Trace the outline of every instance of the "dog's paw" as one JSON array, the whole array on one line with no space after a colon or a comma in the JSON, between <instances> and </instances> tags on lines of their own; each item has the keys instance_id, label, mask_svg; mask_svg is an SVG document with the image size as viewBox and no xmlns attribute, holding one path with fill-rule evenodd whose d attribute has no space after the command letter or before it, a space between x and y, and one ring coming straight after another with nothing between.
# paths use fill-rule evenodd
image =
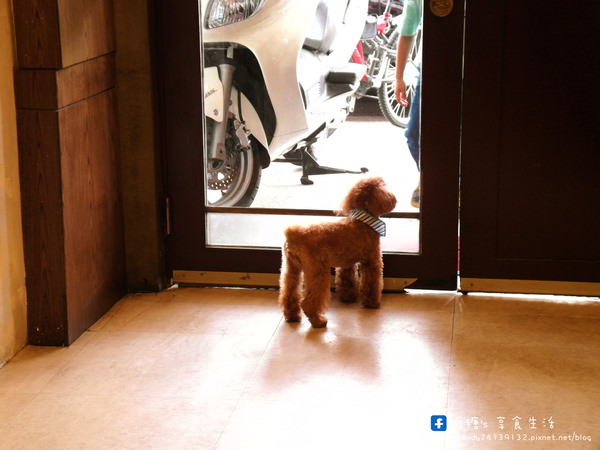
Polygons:
<instances>
[{"instance_id":1,"label":"dog's paw","mask_svg":"<svg viewBox=\"0 0 600 450\"><path fill-rule=\"evenodd\" d=\"M286 322L290 323L294 323L302 321L301 320L301 315L299 314L290 314L288 315L284 315Z\"/></svg>"},{"instance_id":2,"label":"dog's paw","mask_svg":"<svg viewBox=\"0 0 600 450\"><path fill-rule=\"evenodd\" d=\"M309 320L313 328L322 328L326 327L328 322L326 318L323 316L318 315L320 316L310 317L309 316Z\"/></svg>"}]
</instances>

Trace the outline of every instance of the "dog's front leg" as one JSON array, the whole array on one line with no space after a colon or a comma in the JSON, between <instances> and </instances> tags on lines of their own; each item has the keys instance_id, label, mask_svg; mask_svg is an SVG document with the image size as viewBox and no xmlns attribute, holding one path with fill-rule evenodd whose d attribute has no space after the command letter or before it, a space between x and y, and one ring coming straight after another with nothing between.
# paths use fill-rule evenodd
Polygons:
<instances>
[{"instance_id":1,"label":"dog's front leg","mask_svg":"<svg viewBox=\"0 0 600 450\"><path fill-rule=\"evenodd\" d=\"M360 281L359 296L364 307L369 308L379 308L381 303L381 295L383 287L383 265L381 260L365 263L361 263L360 268Z\"/></svg>"}]
</instances>

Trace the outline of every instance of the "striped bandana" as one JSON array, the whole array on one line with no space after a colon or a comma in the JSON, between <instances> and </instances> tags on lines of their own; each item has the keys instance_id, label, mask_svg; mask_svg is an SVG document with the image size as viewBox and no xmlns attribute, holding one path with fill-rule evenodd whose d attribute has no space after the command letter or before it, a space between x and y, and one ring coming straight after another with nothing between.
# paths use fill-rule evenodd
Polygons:
<instances>
[{"instance_id":1,"label":"striped bandana","mask_svg":"<svg viewBox=\"0 0 600 450\"><path fill-rule=\"evenodd\" d=\"M360 209L352 209L349 214L349 217L357 220L364 223L370 227L378 233L382 237L386 235L386 227L385 223L381 220L375 217L368 212L364 210Z\"/></svg>"}]
</instances>

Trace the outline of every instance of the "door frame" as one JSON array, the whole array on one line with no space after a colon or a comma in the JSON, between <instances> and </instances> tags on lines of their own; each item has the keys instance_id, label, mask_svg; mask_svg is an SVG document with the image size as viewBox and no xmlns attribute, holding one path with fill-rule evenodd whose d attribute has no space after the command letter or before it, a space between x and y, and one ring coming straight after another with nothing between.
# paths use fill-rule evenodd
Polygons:
<instances>
[{"instance_id":1,"label":"door frame","mask_svg":"<svg viewBox=\"0 0 600 450\"><path fill-rule=\"evenodd\" d=\"M199 6L197 0L181 0L175 4L154 0L155 35L154 39L156 80L158 89L159 133L165 170L164 176L167 194L169 233L166 240L166 255L167 269L177 275L183 272L193 274L235 273L278 274L281 258L279 250L234 249L210 248L205 245L204 172L197 167L203 167L202 142L202 84ZM384 254L384 274L390 286L402 286L406 283L393 280L410 280L415 287L453 290L457 288L459 151L460 143L463 20L463 6L457 3L451 14L443 18L434 17L426 7L424 11L422 114L422 129L436 131L422 133L421 248L420 254Z\"/></svg>"}]
</instances>

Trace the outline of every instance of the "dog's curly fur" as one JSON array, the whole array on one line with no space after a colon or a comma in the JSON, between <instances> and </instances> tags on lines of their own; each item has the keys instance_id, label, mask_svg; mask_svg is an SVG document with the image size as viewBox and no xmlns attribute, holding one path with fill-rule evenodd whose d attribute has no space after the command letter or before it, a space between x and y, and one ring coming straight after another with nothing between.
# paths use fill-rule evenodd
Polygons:
<instances>
[{"instance_id":1,"label":"dog's curly fur","mask_svg":"<svg viewBox=\"0 0 600 450\"><path fill-rule=\"evenodd\" d=\"M327 320L324 314L327 309L330 292L330 268L336 268L335 287L340 299L345 302L353 302L359 298L365 308L376 308L380 306L383 283L383 266L379 234L367 225L348 216L335 222L327 222L308 226L292 225L285 230L286 241L283 246L279 301L287 322L297 322L301 320L301 308L314 328L318 328L327 326ZM377 217L392 211L397 203L393 193L388 190L383 179L379 177L360 179L350 190L342 203L339 213L347 216L352 209L362 209ZM301 287L304 280L304 293Z\"/></svg>"}]
</instances>

